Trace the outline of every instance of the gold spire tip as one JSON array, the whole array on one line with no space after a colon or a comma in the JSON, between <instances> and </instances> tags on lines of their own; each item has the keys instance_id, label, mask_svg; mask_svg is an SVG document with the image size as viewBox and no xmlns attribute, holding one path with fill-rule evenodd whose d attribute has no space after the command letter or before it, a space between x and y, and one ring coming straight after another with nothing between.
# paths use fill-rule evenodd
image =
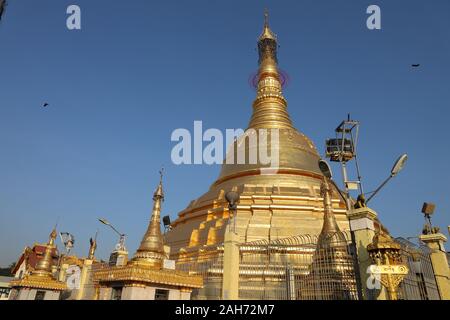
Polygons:
<instances>
[{"instance_id":1,"label":"gold spire tip","mask_svg":"<svg viewBox=\"0 0 450 320\"><path fill-rule=\"evenodd\" d=\"M259 40L267 39L271 39L276 40L276 36L271 30L269 26L269 13L267 7L264 12L264 24L263 31L259 38Z\"/></svg>"},{"instance_id":2,"label":"gold spire tip","mask_svg":"<svg viewBox=\"0 0 450 320\"><path fill-rule=\"evenodd\" d=\"M160 179L159 183L155 191L153 196L153 200L157 200L155 199L159 197L163 200L164 196L162 182L163 177L164 173L164 167L162 167L160 171L159 169Z\"/></svg>"}]
</instances>

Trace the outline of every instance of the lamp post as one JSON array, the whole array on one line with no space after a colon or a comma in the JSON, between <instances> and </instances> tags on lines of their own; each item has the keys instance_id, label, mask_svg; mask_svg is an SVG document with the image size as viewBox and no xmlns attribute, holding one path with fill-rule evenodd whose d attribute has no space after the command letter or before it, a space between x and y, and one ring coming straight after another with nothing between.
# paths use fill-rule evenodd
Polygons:
<instances>
[{"instance_id":1,"label":"lamp post","mask_svg":"<svg viewBox=\"0 0 450 320\"><path fill-rule=\"evenodd\" d=\"M110 222L103 218L98 218L98 221L105 225L109 226L111 229L119 235L119 239L118 248L120 250L125 250L125 244L124 246L125 240L125 234L119 232Z\"/></svg>"},{"instance_id":2,"label":"lamp post","mask_svg":"<svg viewBox=\"0 0 450 320\"><path fill-rule=\"evenodd\" d=\"M373 191L371 196L367 199L366 203L368 203L382 188L386 185L388 181L397 175L404 167L408 158L407 154L402 154L397 160L392 168L390 176L374 191Z\"/></svg>"},{"instance_id":3,"label":"lamp post","mask_svg":"<svg viewBox=\"0 0 450 320\"><path fill-rule=\"evenodd\" d=\"M228 191L225 195L225 199L227 200L229 207L230 212L234 213L233 214L233 232L236 233L236 217L237 207L237 203L239 199L239 194L235 191Z\"/></svg>"},{"instance_id":4,"label":"lamp post","mask_svg":"<svg viewBox=\"0 0 450 320\"><path fill-rule=\"evenodd\" d=\"M236 231L236 221L237 203L239 199L239 194L235 191L229 191L225 194L225 198L228 203L229 212L233 214L233 226L230 220L228 220L227 229L224 236L223 248L223 268L222 291L222 298L225 300L235 300L239 298L239 276L240 254L239 237Z\"/></svg>"}]
</instances>

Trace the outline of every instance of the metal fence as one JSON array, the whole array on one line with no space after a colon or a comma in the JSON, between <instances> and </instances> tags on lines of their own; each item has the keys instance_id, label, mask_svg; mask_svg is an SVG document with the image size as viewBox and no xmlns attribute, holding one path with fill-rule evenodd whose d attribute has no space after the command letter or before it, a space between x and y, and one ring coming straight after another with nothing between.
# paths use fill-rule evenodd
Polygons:
<instances>
[{"instance_id":1,"label":"metal fence","mask_svg":"<svg viewBox=\"0 0 450 320\"><path fill-rule=\"evenodd\" d=\"M341 232L339 236L333 235L325 241L308 235L270 241L259 241L241 245L241 259L239 277L239 299L292 300L354 300L358 298L354 266L354 259L347 240Z\"/></svg>"},{"instance_id":2,"label":"metal fence","mask_svg":"<svg viewBox=\"0 0 450 320\"><path fill-rule=\"evenodd\" d=\"M206 249L194 258L188 254L181 254L176 263L176 269L182 271L186 272L192 275L202 275L204 287L200 289L194 289L190 296L194 300L203 300L207 299L212 300L218 300L222 299L223 260L223 246L219 246L208 250Z\"/></svg>"},{"instance_id":3,"label":"metal fence","mask_svg":"<svg viewBox=\"0 0 450 320\"><path fill-rule=\"evenodd\" d=\"M400 284L398 291L399 299L406 300L439 300L440 298L431 261L430 257L431 249L422 244L415 244L403 238L396 238L396 240L401 246L401 254L403 262L409 267L409 273Z\"/></svg>"},{"instance_id":4,"label":"metal fence","mask_svg":"<svg viewBox=\"0 0 450 320\"><path fill-rule=\"evenodd\" d=\"M333 300L358 299L355 272L355 262L346 237L341 232L338 237L334 235L322 242L315 236L304 235L269 241L264 240L240 244L239 253L239 299L272 300ZM209 251L205 250L195 260L187 254L181 255L177 262L177 269L202 276L204 280L204 288L192 292L192 299L222 299L223 258L223 245Z\"/></svg>"},{"instance_id":5,"label":"metal fence","mask_svg":"<svg viewBox=\"0 0 450 320\"><path fill-rule=\"evenodd\" d=\"M355 300L359 298L357 282L357 271L358 266L349 234L338 233L326 239L320 239L315 236L304 235L269 241L264 240L239 244L239 299L258 300ZM439 300L440 298L430 257L430 249L424 245L419 245L402 238L395 239L401 246L401 255L403 263L408 266L409 272L398 288L398 298L404 300ZM191 256L185 253L177 261L177 269L202 276L204 280L204 288L193 291L192 299L222 299L222 288L224 247L220 245L201 251L200 255Z\"/></svg>"}]
</instances>

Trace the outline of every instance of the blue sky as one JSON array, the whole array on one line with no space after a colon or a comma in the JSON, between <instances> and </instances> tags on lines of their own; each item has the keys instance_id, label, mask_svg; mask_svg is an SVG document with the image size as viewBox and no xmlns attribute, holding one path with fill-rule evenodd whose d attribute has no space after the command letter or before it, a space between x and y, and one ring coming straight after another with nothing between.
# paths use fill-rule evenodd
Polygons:
<instances>
[{"instance_id":1,"label":"blue sky","mask_svg":"<svg viewBox=\"0 0 450 320\"><path fill-rule=\"evenodd\" d=\"M361 122L359 156L365 190L373 190L387 176L396 158L406 151L410 156L404 170L384 188L371 204L390 231L397 236L417 236L424 222L420 211L423 201L435 202L437 206L434 222L446 232L450 209L447 162L450 156L448 127L450 94L450 1L443 0L423 1L311 1L199 1L158 1L16 0L9 3L0 27L0 266L14 261L26 245L45 240L59 216L59 230L73 233L76 238L75 254L87 255L90 237L98 230L98 256L106 260L116 241L114 233L98 223L96 217L106 217L127 236L128 249L133 255L146 228L152 205L152 194L158 182L158 170L163 164L166 168L164 213L173 217L192 200L204 193L218 176L220 166L194 165L176 166L171 163L171 132L178 127L192 130L194 120L202 120L204 128L243 128L247 126L255 93L247 79L257 68L256 39L262 28L264 6L269 8L271 28L278 34L280 67L289 74L290 82L284 91L290 114L297 128L313 140L322 154L325 139L334 135L334 127L350 113ZM66 27L66 7L77 3L82 9L82 31L69 31ZM382 30L371 31L366 28L366 8L373 3L382 9ZM411 63L421 63L421 68L411 69ZM44 101L51 105L45 109L40 107ZM339 182L338 167L333 167Z\"/></svg>"}]
</instances>

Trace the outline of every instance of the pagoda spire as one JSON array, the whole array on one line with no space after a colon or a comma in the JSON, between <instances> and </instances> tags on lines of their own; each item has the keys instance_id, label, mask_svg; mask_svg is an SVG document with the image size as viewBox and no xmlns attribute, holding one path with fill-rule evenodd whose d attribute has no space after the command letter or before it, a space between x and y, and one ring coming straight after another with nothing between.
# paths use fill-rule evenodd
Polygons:
<instances>
[{"instance_id":1,"label":"pagoda spire","mask_svg":"<svg viewBox=\"0 0 450 320\"><path fill-rule=\"evenodd\" d=\"M53 262L52 254L56 248L55 241L57 235L55 227L50 234L48 243L45 245L45 249L43 257L37 263L34 269L30 273L25 275L23 278L11 281L10 286L19 290L29 289L44 290L49 290L58 292L58 295L54 296L58 299L60 292L68 289L66 283L56 279L52 272Z\"/></svg>"},{"instance_id":2,"label":"pagoda spire","mask_svg":"<svg viewBox=\"0 0 450 320\"><path fill-rule=\"evenodd\" d=\"M323 180L321 186L321 194L323 198L324 211L323 224L321 232L319 235L318 242L319 247L324 246L342 245L342 243L346 243L346 239L340 230L338 226L332 209L331 194L331 189L327 178L323 176Z\"/></svg>"},{"instance_id":3,"label":"pagoda spire","mask_svg":"<svg viewBox=\"0 0 450 320\"><path fill-rule=\"evenodd\" d=\"M45 248L44 254L43 258L39 260L33 272L34 275L51 276L52 274L52 269L53 263L52 252L55 247L55 240L57 235L55 227L50 234L49 236L49 240Z\"/></svg>"},{"instance_id":4,"label":"pagoda spire","mask_svg":"<svg viewBox=\"0 0 450 320\"><path fill-rule=\"evenodd\" d=\"M256 129L261 128L293 128L287 109L287 102L282 93L282 87L280 75L278 68L277 50L278 44L276 35L272 31L269 26L268 11L266 10L264 16L264 23L263 30L258 39L259 66L258 75L257 95L253 105L253 113L248 127Z\"/></svg>"},{"instance_id":5,"label":"pagoda spire","mask_svg":"<svg viewBox=\"0 0 450 320\"><path fill-rule=\"evenodd\" d=\"M163 239L160 226L160 215L162 202L164 201L164 197L162 181L163 175L163 168L160 172L160 181L158 186L154 193L153 198L154 203L150 222L146 232L136 253L133 259L133 262L141 263L156 268L161 268L165 257Z\"/></svg>"},{"instance_id":6,"label":"pagoda spire","mask_svg":"<svg viewBox=\"0 0 450 320\"><path fill-rule=\"evenodd\" d=\"M269 14L267 9L265 9L264 16L264 24L263 31L259 38L259 42L260 41L264 39L272 39L276 41L277 40L276 36L271 30L269 26Z\"/></svg>"}]
</instances>

